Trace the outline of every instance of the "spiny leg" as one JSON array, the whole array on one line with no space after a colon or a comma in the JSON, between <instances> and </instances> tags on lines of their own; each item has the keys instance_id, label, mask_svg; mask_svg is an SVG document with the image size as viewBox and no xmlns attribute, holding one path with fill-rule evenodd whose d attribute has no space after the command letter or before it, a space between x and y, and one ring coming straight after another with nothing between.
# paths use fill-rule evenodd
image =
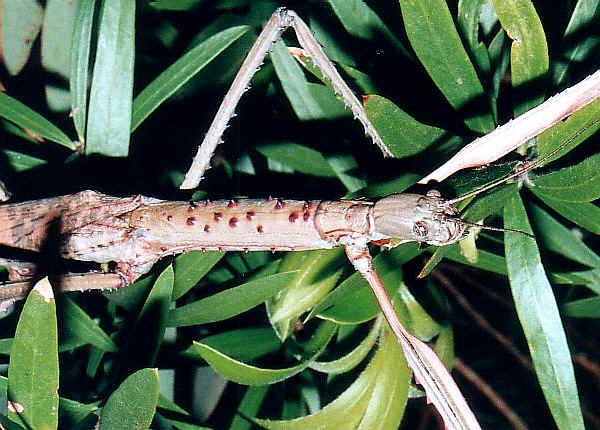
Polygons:
<instances>
[{"instance_id":1,"label":"spiny leg","mask_svg":"<svg viewBox=\"0 0 600 430\"><path fill-rule=\"evenodd\" d=\"M409 333L399 320L381 279L377 273L372 263L372 258L366 245L349 245L345 247L347 256L355 268L368 283L374 294L381 310L389 325L399 342L409 365L414 372L416 380L425 390L428 401L434 404L444 421L446 428L451 429L481 429L474 415L453 379L439 358L431 348Z\"/></svg>"},{"instance_id":2,"label":"spiny leg","mask_svg":"<svg viewBox=\"0 0 600 430\"><path fill-rule=\"evenodd\" d=\"M356 118L363 124L365 131L379 147L385 156L392 156L391 152L385 145L372 124L367 117L362 105L339 74L314 37L310 29L294 11L279 7L273 14L258 37L243 63L230 88L225 96L197 153L180 187L182 189L192 189L198 185L209 166L210 159L221 139L229 121L235 114L235 108L244 92L249 88L249 83L262 64L264 58L269 52L273 45L287 28L292 27L300 44L311 58L313 62L330 81L336 93L341 96L346 106L350 108Z\"/></svg>"}]
</instances>

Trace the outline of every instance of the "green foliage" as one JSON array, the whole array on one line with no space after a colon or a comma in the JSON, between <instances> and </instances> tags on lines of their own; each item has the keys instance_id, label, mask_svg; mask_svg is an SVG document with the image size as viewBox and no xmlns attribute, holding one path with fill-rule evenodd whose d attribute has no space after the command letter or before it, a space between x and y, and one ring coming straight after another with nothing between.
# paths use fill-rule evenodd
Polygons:
<instances>
[{"instance_id":1,"label":"green foliage","mask_svg":"<svg viewBox=\"0 0 600 430\"><path fill-rule=\"evenodd\" d=\"M171 1L47 0L42 11L34 1L6 1L2 3L3 91L0 95L0 125L4 130L0 151L0 178L19 201L96 188L116 195L143 194L168 199L280 196L313 199L375 197L406 190L463 145L596 71L600 1L551 2L525 0L393 1L341 0L290 2L315 33L347 82L363 100L368 115L396 158L385 162L309 58L285 48L297 42L287 34L255 77L196 195L177 189L223 95L262 26L278 5L274 0ZM422 396L364 280L350 269L341 249L291 253L191 252L160 263L135 284L115 292L73 294L48 301L38 289L0 318L0 425L7 429L95 428L101 416L100 428L207 429L414 428L422 421L409 398ZM569 139L569 144L520 184L503 185L465 204L462 215L468 222L501 225L533 233L536 239L517 233L480 233L477 242L436 249L407 243L375 256L374 261L403 323L416 337L432 343L448 367L456 356L473 368L531 428L582 429L584 413L600 410L598 388L573 366L573 358L596 351L600 298L600 259L598 255L600 168L594 134L600 126L598 100L535 138L529 156L542 156ZM455 175L440 186L445 196L461 195L507 173L515 164L508 163ZM466 390L483 428L506 428L506 419L490 406L474 385ZM519 364L496 343L491 326L531 360L531 366ZM197 376L207 364L218 374L233 382L223 391L218 383ZM202 413L190 413L195 398L208 399ZM14 257L9 250L1 249L0 257Z\"/></svg>"}]
</instances>

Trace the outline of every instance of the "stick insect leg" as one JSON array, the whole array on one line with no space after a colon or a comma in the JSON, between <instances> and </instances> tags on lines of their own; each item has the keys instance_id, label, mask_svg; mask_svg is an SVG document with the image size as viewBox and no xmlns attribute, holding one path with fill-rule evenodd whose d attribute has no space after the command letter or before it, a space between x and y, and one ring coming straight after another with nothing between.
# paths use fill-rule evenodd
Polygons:
<instances>
[{"instance_id":1,"label":"stick insect leg","mask_svg":"<svg viewBox=\"0 0 600 430\"><path fill-rule=\"evenodd\" d=\"M114 289L122 287L126 285L125 279L119 274L115 273L90 272L82 274L69 274L58 277L59 292L63 293L77 291L100 290ZM31 288L35 285L29 279L24 281L8 282L4 284L0 283L0 311L5 310L11 304L26 297Z\"/></svg>"},{"instance_id":2,"label":"stick insect leg","mask_svg":"<svg viewBox=\"0 0 600 430\"><path fill-rule=\"evenodd\" d=\"M300 44L310 56L313 62L331 82L335 92L341 96L344 102L351 110L356 118L363 124L365 131L379 147L385 156L392 156L391 152L385 145L368 118L361 104L337 71L325 54L309 28L294 11L279 7L273 14L258 37L243 63L230 88L225 96L197 153L180 187L182 189L192 189L198 185L209 166L210 160L217 146L222 140L222 136L230 119L234 116L236 107L242 95L249 87L249 83L262 64L264 58L285 30L291 26L294 30Z\"/></svg>"},{"instance_id":3,"label":"stick insect leg","mask_svg":"<svg viewBox=\"0 0 600 430\"><path fill-rule=\"evenodd\" d=\"M425 390L428 399L436 408L442 417L447 429L480 429L478 422L456 384L439 358L433 350L408 332L399 320L381 279L375 270L368 249L365 245L350 245L345 248L347 256L355 268L368 283L373 292L385 318L400 344L409 365L414 373L416 381L422 385Z\"/></svg>"}]
</instances>

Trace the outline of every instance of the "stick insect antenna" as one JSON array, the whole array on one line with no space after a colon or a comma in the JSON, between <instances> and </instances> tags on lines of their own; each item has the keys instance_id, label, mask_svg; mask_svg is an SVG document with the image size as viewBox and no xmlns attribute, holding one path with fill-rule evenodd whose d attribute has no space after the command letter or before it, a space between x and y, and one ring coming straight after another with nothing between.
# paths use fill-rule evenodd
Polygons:
<instances>
[{"instance_id":1,"label":"stick insect antenna","mask_svg":"<svg viewBox=\"0 0 600 430\"><path fill-rule=\"evenodd\" d=\"M473 227L485 230L495 231L502 232L510 232L523 234L529 237L534 238L535 238L535 236L527 232L519 230L506 228L500 228L483 225L482 225L475 223L468 222L461 219L459 222L463 225L470 227Z\"/></svg>"},{"instance_id":2,"label":"stick insect antenna","mask_svg":"<svg viewBox=\"0 0 600 430\"><path fill-rule=\"evenodd\" d=\"M497 180L483 187L465 194L459 197L446 201L450 205L456 203L479 194L524 174L531 170L540 166L553 157L571 143L578 137L591 127L600 122L600 118L595 119L590 121L565 141L543 157L525 164L519 168L513 173L503 178Z\"/></svg>"}]
</instances>

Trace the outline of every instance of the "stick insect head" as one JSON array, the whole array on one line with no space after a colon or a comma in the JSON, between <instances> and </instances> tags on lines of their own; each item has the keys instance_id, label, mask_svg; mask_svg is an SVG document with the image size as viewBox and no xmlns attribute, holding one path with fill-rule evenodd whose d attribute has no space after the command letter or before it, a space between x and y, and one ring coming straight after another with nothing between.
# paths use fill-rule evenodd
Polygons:
<instances>
[{"instance_id":1,"label":"stick insect head","mask_svg":"<svg viewBox=\"0 0 600 430\"><path fill-rule=\"evenodd\" d=\"M431 190L425 196L417 194L396 194L388 196L376 202L373 210L374 230L378 234L393 238L400 238L404 241L416 241L438 246L448 245L456 242L464 238L467 226L461 219L457 217L458 211L454 206L447 204L437 191Z\"/></svg>"}]
</instances>

